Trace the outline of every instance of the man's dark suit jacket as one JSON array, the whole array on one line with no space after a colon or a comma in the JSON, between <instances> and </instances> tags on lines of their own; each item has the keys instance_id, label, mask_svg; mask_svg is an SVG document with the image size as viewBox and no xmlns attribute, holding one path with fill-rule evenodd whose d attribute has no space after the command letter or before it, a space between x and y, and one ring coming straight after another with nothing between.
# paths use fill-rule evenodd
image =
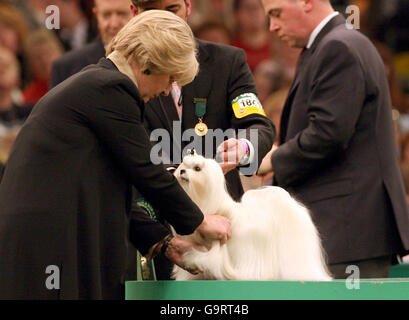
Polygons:
<instances>
[{"instance_id":1,"label":"man's dark suit jacket","mask_svg":"<svg viewBox=\"0 0 409 320\"><path fill-rule=\"evenodd\" d=\"M372 43L359 32L346 29L344 17L336 16L321 31L310 49L306 50L283 110L280 132L280 147L271 155L276 184L288 189L312 211L313 219L318 227L330 263L339 263L373 258L397 253L409 248L409 214L402 181L398 165L398 159L391 116L391 105L386 75L382 61Z\"/></svg>"},{"instance_id":2,"label":"man's dark suit jacket","mask_svg":"<svg viewBox=\"0 0 409 320\"><path fill-rule=\"evenodd\" d=\"M0 182L1 182L4 170L5 167L4 166L1 162L0 165Z\"/></svg>"},{"instance_id":3,"label":"man's dark suit jacket","mask_svg":"<svg viewBox=\"0 0 409 320\"><path fill-rule=\"evenodd\" d=\"M202 221L203 216L200 210L190 199L172 175L166 172L162 165L154 165L150 160L150 142L142 123L144 104L133 82L118 70L110 60L102 59L98 65L90 66L52 90L36 105L15 141L0 187L0 298L27 299L57 298L64 299L115 299L124 297L124 280L135 279L135 275L126 273L135 269L136 253L128 239L134 239L136 233L145 238L149 248L168 233L166 228L148 219L136 218L129 214L131 203L131 185L137 187L145 198L161 210L165 217L180 234L191 234ZM48 290L46 268L51 265L57 266L60 271L60 290ZM133 243L139 250L138 243Z\"/></svg>"},{"instance_id":4,"label":"man's dark suit jacket","mask_svg":"<svg viewBox=\"0 0 409 320\"><path fill-rule=\"evenodd\" d=\"M198 122L198 118L195 114L194 98L207 98L207 109L203 120L210 129L220 129L224 131L230 128L236 129L245 129L247 139L251 141L249 133L250 128L258 130L257 137L258 141L254 145L258 151L254 160L257 164L256 169L267 152L271 149L275 135L275 129L271 120L261 114L251 114L240 119L235 117L232 107L232 100L244 93L256 93L254 80L246 61L244 50L228 46L197 40L198 46L200 70L198 75L193 82L182 88L182 102L183 106L181 126L182 134L187 129L194 128ZM171 144L171 158L178 164L177 160L183 157L182 151L192 140L179 144L173 138L174 133L172 129L173 122L179 120L172 96L162 96L149 102L146 107L145 120L147 130L151 132L156 129L163 128L170 132ZM227 188L234 199L239 200L243 194L243 190L237 168L226 175ZM211 157L215 157L216 146L214 142L209 153ZM202 153L205 151L205 136L200 140ZM173 147L175 147L178 154L174 154Z\"/></svg>"},{"instance_id":5,"label":"man's dark suit jacket","mask_svg":"<svg viewBox=\"0 0 409 320\"><path fill-rule=\"evenodd\" d=\"M80 71L85 67L91 64L95 64L103 57L105 57L105 48L100 38L80 49L71 51L65 54L54 62L52 67L50 84L50 88L54 87L68 78L74 74Z\"/></svg>"}]
</instances>

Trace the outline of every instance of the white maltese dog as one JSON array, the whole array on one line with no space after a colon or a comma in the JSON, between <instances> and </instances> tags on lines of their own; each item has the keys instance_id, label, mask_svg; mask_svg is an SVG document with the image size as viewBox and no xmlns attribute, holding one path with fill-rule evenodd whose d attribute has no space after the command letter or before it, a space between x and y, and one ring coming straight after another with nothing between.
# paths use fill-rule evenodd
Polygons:
<instances>
[{"instance_id":1,"label":"white maltese dog","mask_svg":"<svg viewBox=\"0 0 409 320\"><path fill-rule=\"evenodd\" d=\"M231 220L232 236L226 244L221 246L219 241L213 241L205 239L196 232L191 235L179 237L210 247L210 251L204 252L193 249L183 255L183 260L186 267L192 269L198 269L203 272L194 276L176 265L173 271L173 278L177 280L200 280L204 279L225 280L272 280L303 281L327 281L331 279L327 269L319 236L307 209L294 199L284 189L272 186L246 192L239 203L234 201L226 191L225 180L222 170L216 161L202 157L193 152L182 160L183 161L174 174L183 188L191 198L205 214L219 214L225 216Z\"/></svg>"}]
</instances>

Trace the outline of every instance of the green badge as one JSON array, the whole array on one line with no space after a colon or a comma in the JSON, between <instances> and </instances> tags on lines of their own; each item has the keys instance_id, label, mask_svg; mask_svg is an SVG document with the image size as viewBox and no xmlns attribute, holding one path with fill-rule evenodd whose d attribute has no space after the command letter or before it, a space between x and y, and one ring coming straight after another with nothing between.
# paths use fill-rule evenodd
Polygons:
<instances>
[{"instance_id":1,"label":"green badge","mask_svg":"<svg viewBox=\"0 0 409 320\"><path fill-rule=\"evenodd\" d=\"M153 260L149 260L142 256L138 250L137 253L137 280L156 280L156 275L155 268ZM151 204L143 198L139 198L135 200L137 205L143 209L147 215L148 215L155 221L159 220L155 210Z\"/></svg>"},{"instance_id":2,"label":"green badge","mask_svg":"<svg viewBox=\"0 0 409 320\"><path fill-rule=\"evenodd\" d=\"M206 124L203 122L203 118L206 113L206 109L207 99L205 98L194 98L195 110L195 114L198 118L199 122L196 124L195 129L195 133L199 136L204 136L208 132L208 128Z\"/></svg>"}]
</instances>

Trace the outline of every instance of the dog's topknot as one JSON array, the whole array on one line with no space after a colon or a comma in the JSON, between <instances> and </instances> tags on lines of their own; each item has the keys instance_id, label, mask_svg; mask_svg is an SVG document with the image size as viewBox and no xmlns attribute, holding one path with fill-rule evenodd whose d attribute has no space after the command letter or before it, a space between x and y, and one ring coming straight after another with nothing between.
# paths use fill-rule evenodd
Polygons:
<instances>
[{"instance_id":1,"label":"dog's topknot","mask_svg":"<svg viewBox=\"0 0 409 320\"><path fill-rule=\"evenodd\" d=\"M192 155L193 156L197 154L194 148L190 149L187 150L187 155Z\"/></svg>"}]
</instances>

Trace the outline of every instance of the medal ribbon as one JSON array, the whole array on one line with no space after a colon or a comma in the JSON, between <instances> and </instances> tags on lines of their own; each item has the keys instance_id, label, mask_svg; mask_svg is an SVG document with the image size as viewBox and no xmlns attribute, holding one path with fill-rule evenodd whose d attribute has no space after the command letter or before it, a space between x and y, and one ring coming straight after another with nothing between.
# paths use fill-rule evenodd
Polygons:
<instances>
[{"instance_id":1,"label":"medal ribbon","mask_svg":"<svg viewBox=\"0 0 409 320\"><path fill-rule=\"evenodd\" d=\"M194 98L195 108L195 115L200 119L204 118L203 117L206 113L206 107L207 99L203 98Z\"/></svg>"}]
</instances>

